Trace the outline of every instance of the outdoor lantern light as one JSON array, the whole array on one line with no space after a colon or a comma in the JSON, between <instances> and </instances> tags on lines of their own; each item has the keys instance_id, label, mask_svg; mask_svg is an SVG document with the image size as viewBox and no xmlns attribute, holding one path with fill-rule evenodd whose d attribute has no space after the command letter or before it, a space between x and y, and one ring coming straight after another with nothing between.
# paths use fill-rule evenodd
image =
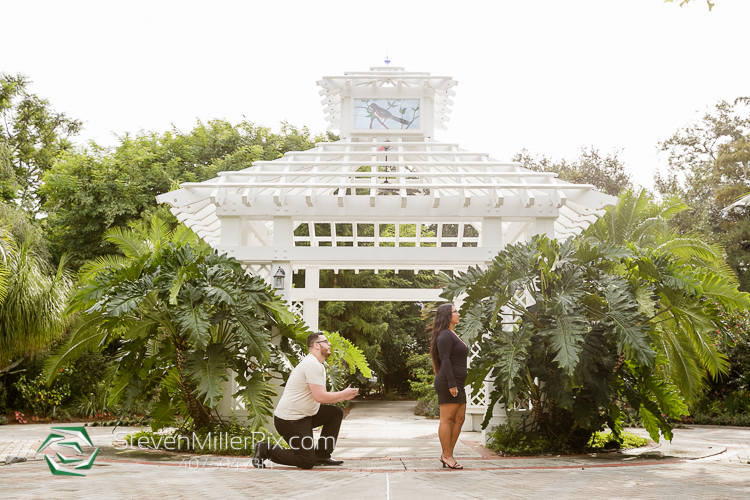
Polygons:
<instances>
[{"instance_id":1,"label":"outdoor lantern light","mask_svg":"<svg viewBox=\"0 0 750 500\"><path fill-rule=\"evenodd\" d=\"M274 275L274 288L277 289L283 289L284 287L284 283L285 273L284 271L280 266L277 271Z\"/></svg>"}]
</instances>

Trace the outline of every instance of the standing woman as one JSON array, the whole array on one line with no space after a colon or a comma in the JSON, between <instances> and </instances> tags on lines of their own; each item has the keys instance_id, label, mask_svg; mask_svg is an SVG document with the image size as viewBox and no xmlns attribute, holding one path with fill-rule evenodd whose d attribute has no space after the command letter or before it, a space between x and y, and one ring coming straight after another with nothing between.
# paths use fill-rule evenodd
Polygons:
<instances>
[{"instance_id":1,"label":"standing woman","mask_svg":"<svg viewBox=\"0 0 750 500\"><path fill-rule=\"evenodd\" d=\"M459 321L459 313L451 302L438 307L436 312L431 339L430 351L435 377L434 386L437 394L440 407L440 421L438 433L442 449L440 460L444 468L459 469L463 468L453 457L454 448L459 436L465 417L467 400L464 385L467 375L467 365L468 347L457 335L454 331L454 327Z\"/></svg>"}]
</instances>

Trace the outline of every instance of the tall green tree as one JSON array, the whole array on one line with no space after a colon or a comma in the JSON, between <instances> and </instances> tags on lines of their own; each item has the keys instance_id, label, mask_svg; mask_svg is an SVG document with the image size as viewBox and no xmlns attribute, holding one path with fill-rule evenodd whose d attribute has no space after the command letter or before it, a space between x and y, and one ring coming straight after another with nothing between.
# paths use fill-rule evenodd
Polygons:
<instances>
[{"instance_id":1,"label":"tall green tree","mask_svg":"<svg viewBox=\"0 0 750 500\"><path fill-rule=\"evenodd\" d=\"M580 157L571 162L564 159L556 161L545 156L537 157L532 155L525 149L513 157L513 161L521 162L523 167L538 172L556 172L561 180L582 184L592 184L599 190L608 194L616 196L622 191L632 186L631 176L622 162L618 157L616 152L603 156L596 148L582 148Z\"/></svg>"},{"instance_id":2,"label":"tall green tree","mask_svg":"<svg viewBox=\"0 0 750 500\"><path fill-rule=\"evenodd\" d=\"M747 174L748 160L746 149L750 134L750 101L740 98L731 103L724 101L717 103L712 112L706 114L698 121L679 129L668 139L660 143L660 148L667 156L667 167L665 172L657 172L655 176L655 187L662 196L677 196L688 201L694 212L681 214L674 221L682 231L698 230L708 235L720 227L725 220L722 209L732 203L737 197L750 190L750 179Z\"/></svg>"},{"instance_id":3,"label":"tall green tree","mask_svg":"<svg viewBox=\"0 0 750 500\"><path fill-rule=\"evenodd\" d=\"M16 366L26 357L35 355L48 348L52 342L61 338L69 325L69 318L65 310L68 299L73 289L73 282L62 261L56 270L50 269L46 261L35 255L28 241L18 246L10 236L7 230L0 228L0 246L2 250L0 260L0 319L0 372L6 371Z\"/></svg>"},{"instance_id":4,"label":"tall green tree","mask_svg":"<svg viewBox=\"0 0 750 500\"><path fill-rule=\"evenodd\" d=\"M718 102L712 113L707 113L697 122L681 129L659 146L668 156L668 166L665 172L656 173L655 185L662 197L678 196L689 202L692 210L681 211L669 223L681 233L698 233L707 241L716 243L726 248L727 262L737 276L743 290L750 290L750 271L745 263L750 261L750 208L743 206L724 210L740 197L750 192L750 147L750 98L739 98L731 104L725 101Z\"/></svg>"},{"instance_id":5,"label":"tall green tree","mask_svg":"<svg viewBox=\"0 0 750 500\"><path fill-rule=\"evenodd\" d=\"M49 252L43 223L31 219L28 213L11 204L0 202L0 222L5 228L12 239L19 244L28 244L32 252L38 257L47 262L51 262L51 257Z\"/></svg>"},{"instance_id":6,"label":"tall green tree","mask_svg":"<svg viewBox=\"0 0 750 500\"><path fill-rule=\"evenodd\" d=\"M309 149L318 141L328 140L333 136L313 136L307 128L297 128L283 122L280 134L245 121L234 125L222 119L206 123L199 122L192 131L184 133L176 129L163 133L146 132L121 137L119 146L107 149L92 143L87 149L67 152L44 177L44 209L49 215L46 221L52 254L56 257L68 252L73 266L78 267L88 260L117 251L113 244L104 239L105 232L114 227L126 228L129 222L149 219L155 213L175 226L177 222L165 206L157 207L155 196L173 190L179 183L201 181L215 177L219 171L245 169L255 160L274 160L292 149Z\"/></svg>"},{"instance_id":7,"label":"tall green tree","mask_svg":"<svg viewBox=\"0 0 750 500\"><path fill-rule=\"evenodd\" d=\"M61 153L72 148L70 137L77 135L81 128L81 122L70 118L64 113L54 111L48 100L39 97L29 91L31 81L25 76L0 74L0 200L13 203L27 212L34 218L40 209L40 200L38 191L45 173L50 170Z\"/></svg>"},{"instance_id":8,"label":"tall green tree","mask_svg":"<svg viewBox=\"0 0 750 500\"><path fill-rule=\"evenodd\" d=\"M214 412L222 396L222 382L227 381L230 369L240 389L234 396L242 398L254 427L259 429L271 413L273 391L268 382L270 368L282 369L281 353L270 345L272 327L294 340L305 330L261 278L248 275L236 259L218 254L182 224L173 231L155 217L151 221L133 229L112 228L105 236L122 252L122 256L103 256L81 269L80 287L72 300L70 310L79 315L71 334L46 364L46 376L50 382L62 366L71 362L82 349L113 344L120 359L108 402L128 411L136 400L159 391L159 398L151 413L154 430L172 424L176 413L182 413L195 428L204 429L223 424Z\"/></svg>"}]
</instances>

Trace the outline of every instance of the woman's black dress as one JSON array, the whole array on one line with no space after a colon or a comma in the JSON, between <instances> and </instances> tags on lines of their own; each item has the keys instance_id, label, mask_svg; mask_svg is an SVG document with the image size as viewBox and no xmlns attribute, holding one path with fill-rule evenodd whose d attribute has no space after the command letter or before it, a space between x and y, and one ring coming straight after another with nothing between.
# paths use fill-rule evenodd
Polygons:
<instances>
[{"instance_id":1,"label":"woman's black dress","mask_svg":"<svg viewBox=\"0 0 750 500\"><path fill-rule=\"evenodd\" d=\"M468 347L452 332L446 329L439 333L437 339L437 349L441 367L435 377L434 385L438 398L438 404L450 403L465 404L467 400L464 385L467 375L467 365ZM452 387L458 387L457 397L452 396L448 390Z\"/></svg>"}]
</instances>

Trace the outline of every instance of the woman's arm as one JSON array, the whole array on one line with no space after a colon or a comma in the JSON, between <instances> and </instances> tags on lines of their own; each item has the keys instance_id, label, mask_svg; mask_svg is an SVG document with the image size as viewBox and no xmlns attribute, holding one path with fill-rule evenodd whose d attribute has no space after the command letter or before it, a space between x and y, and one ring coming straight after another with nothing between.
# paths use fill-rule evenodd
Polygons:
<instances>
[{"instance_id":1,"label":"woman's arm","mask_svg":"<svg viewBox=\"0 0 750 500\"><path fill-rule=\"evenodd\" d=\"M452 352L453 344L453 336L449 331L447 335L444 331L439 334L437 341L438 351L440 354L440 358L441 366L440 371L443 372L448 382L448 387L451 388L458 387L454 377L452 365L450 357Z\"/></svg>"}]
</instances>

